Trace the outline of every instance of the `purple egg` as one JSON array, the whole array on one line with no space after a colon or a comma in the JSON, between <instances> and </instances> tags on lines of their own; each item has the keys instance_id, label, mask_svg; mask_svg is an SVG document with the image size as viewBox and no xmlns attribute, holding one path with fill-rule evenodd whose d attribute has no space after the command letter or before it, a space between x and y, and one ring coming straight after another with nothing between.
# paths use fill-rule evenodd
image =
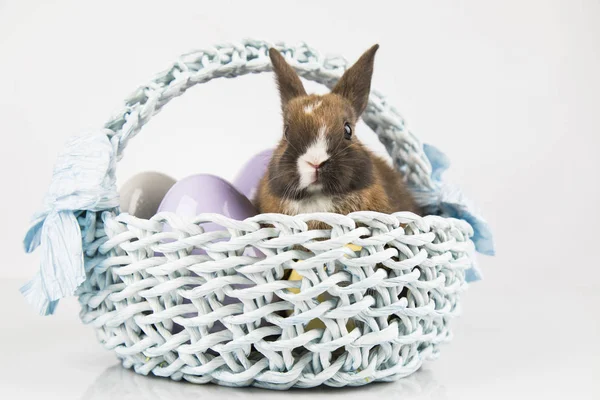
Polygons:
<instances>
[{"instance_id":1,"label":"purple egg","mask_svg":"<svg viewBox=\"0 0 600 400\"><path fill-rule=\"evenodd\" d=\"M190 176L179 181L172 186L163 199L157 212L173 212L184 218L192 218L203 213L217 213L238 220L243 220L257 214L257 210L250 201L231 184L222 178L206 174L199 174ZM206 232L227 229L215 223L205 223L201 225ZM225 296L222 304L231 304L239 302L238 299ZM225 328L221 323L217 321L209 332L216 332ZM259 252L249 248L243 254L256 256ZM238 284L232 287L239 289L248 287L253 285ZM192 254L205 254L204 250L194 249ZM183 328L174 323L174 333L178 332ZM195 315L185 315L189 318ZM190 303L187 299L183 303Z\"/></svg>"},{"instance_id":2,"label":"purple egg","mask_svg":"<svg viewBox=\"0 0 600 400\"><path fill-rule=\"evenodd\" d=\"M159 212L169 211L184 217L191 218L203 213L217 213L240 221L257 214L257 210L246 196L241 193L230 183L219 177L207 174L198 174L190 176L179 181L172 186L163 199L158 209ZM223 230L225 228L213 223L201 224L205 231Z\"/></svg>"},{"instance_id":3,"label":"purple egg","mask_svg":"<svg viewBox=\"0 0 600 400\"><path fill-rule=\"evenodd\" d=\"M261 152L250 159L242 168L233 182L234 186L249 199L253 200L257 192L260 180L266 172L273 153L273 149L269 149Z\"/></svg>"}]
</instances>

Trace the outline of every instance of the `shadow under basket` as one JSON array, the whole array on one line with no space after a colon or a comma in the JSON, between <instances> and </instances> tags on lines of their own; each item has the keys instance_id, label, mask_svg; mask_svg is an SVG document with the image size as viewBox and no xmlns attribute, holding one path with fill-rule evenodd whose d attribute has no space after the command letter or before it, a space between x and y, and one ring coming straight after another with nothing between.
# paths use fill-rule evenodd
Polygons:
<instances>
[{"instance_id":1,"label":"shadow under basket","mask_svg":"<svg viewBox=\"0 0 600 400\"><path fill-rule=\"evenodd\" d=\"M196 84L219 78L271 71L268 48L276 46L302 77L332 87L347 66L342 58L325 57L303 44L292 46L250 40L186 54L126 100L125 108L99 134L108 145L93 155L107 163L102 182L107 190L79 188L79 194L88 190L96 196L89 206L70 208L80 231L85 274L77 284L83 322L94 327L101 344L117 353L124 366L140 374L150 374L197 383L214 383L230 386L254 386L272 389L305 388L317 386L359 386L378 381L392 381L417 371L424 360L437 358L441 344L450 340L449 322L459 312L459 294L466 288L465 271L472 266L473 228L462 220L431 215L423 217L404 211L390 215L366 211L343 215L327 213L297 215L263 214L240 222L215 214L204 214L188 220L171 213L161 213L146 221L118 211L114 171L127 143L162 106ZM432 187L431 166L418 139L405 129L401 116L376 92L372 92L363 120L377 134L413 190L426 190ZM309 230L307 221L322 221L331 229ZM209 223L222 226L224 230L205 232L203 226Z\"/></svg>"}]
</instances>

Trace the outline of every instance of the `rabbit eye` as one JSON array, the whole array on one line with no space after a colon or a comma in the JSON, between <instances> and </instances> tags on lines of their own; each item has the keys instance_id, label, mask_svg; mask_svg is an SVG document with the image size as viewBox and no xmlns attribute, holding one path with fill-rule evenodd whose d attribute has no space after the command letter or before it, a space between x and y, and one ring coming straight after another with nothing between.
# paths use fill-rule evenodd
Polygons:
<instances>
[{"instance_id":1,"label":"rabbit eye","mask_svg":"<svg viewBox=\"0 0 600 400\"><path fill-rule=\"evenodd\" d=\"M288 138L288 135L289 127L290 126L286 125L284 127L284 134L285 138Z\"/></svg>"},{"instance_id":2,"label":"rabbit eye","mask_svg":"<svg viewBox=\"0 0 600 400\"><path fill-rule=\"evenodd\" d=\"M345 139L350 140L352 137L352 128L349 123L345 123L344 128L344 133Z\"/></svg>"}]
</instances>

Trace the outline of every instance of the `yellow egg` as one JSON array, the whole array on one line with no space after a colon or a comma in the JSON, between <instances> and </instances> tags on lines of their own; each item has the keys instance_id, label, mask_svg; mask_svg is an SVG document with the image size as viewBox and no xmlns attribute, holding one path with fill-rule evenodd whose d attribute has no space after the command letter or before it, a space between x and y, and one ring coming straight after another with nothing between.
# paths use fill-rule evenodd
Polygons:
<instances>
[{"instance_id":1,"label":"yellow egg","mask_svg":"<svg viewBox=\"0 0 600 400\"><path fill-rule=\"evenodd\" d=\"M307 330L321 328L325 328L324 322L320 319L317 318L312 320L306 325L305 329ZM302 281L302 276L295 270L293 270L288 278L289 281ZM349 248L353 251L357 252L362 250L363 247L352 244L348 244L345 246ZM326 300L329 296L328 293L322 293L317 297L317 301L322 302ZM346 325L349 332L355 327L354 321L349 320ZM288 290L293 293L296 294L300 293L300 288L289 288ZM289 311L287 315L292 315L294 311ZM299 263L303 260L298 260Z\"/></svg>"},{"instance_id":2,"label":"yellow egg","mask_svg":"<svg viewBox=\"0 0 600 400\"><path fill-rule=\"evenodd\" d=\"M352 244L348 244L345 246L356 252L358 252L362 250L362 246L360 246Z\"/></svg>"},{"instance_id":3,"label":"yellow egg","mask_svg":"<svg viewBox=\"0 0 600 400\"><path fill-rule=\"evenodd\" d=\"M323 321L317 318L312 320L306 325L305 329L307 330L319 328L325 328ZM288 280L293 281L301 281L302 277L296 270L292 270ZM296 294L300 293L300 288L289 288L288 290ZM322 294L317 297L317 301L321 302L325 300L324 294ZM292 315L293 311L289 310L288 315ZM298 260L299 263L303 260Z\"/></svg>"}]
</instances>

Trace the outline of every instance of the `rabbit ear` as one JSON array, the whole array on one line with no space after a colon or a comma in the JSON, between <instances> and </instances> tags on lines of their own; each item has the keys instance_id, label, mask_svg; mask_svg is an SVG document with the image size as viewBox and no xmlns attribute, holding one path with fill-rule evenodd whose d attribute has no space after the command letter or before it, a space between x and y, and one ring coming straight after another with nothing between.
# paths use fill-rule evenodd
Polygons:
<instances>
[{"instance_id":1,"label":"rabbit ear","mask_svg":"<svg viewBox=\"0 0 600 400\"><path fill-rule=\"evenodd\" d=\"M295 71L285 60L281 53L273 48L269 48L269 54L276 77L281 99L282 109L284 109L288 102L295 97L306 95L306 92L298 75Z\"/></svg>"},{"instance_id":2,"label":"rabbit ear","mask_svg":"<svg viewBox=\"0 0 600 400\"><path fill-rule=\"evenodd\" d=\"M373 71L374 57L380 45L376 44L366 51L353 66L346 71L337 83L332 92L346 98L352 105L357 115L357 117L361 115L367 106Z\"/></svg>"}]
</instances>

